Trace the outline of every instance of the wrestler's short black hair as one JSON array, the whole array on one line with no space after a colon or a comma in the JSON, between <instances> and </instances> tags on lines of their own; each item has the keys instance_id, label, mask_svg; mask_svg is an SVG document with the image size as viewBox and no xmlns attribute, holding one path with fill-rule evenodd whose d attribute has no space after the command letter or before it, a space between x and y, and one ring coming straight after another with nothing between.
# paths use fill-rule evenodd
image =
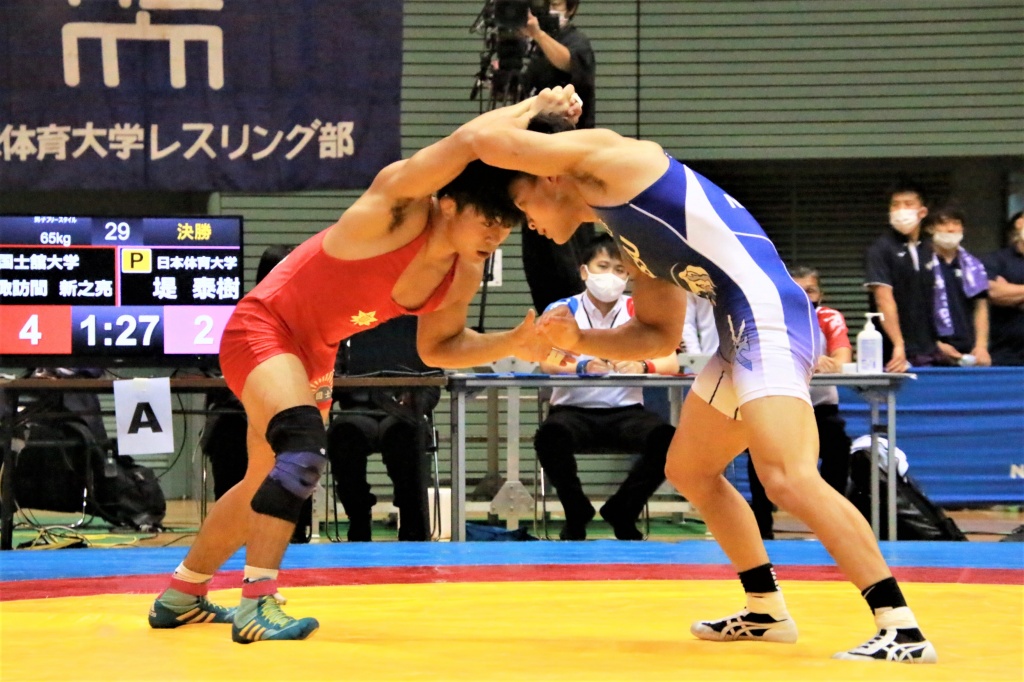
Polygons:
<instances>
[{"instance_id":1,"label":"wrestler's short black hair","mask_svg":"<svg viewBox=\"0 0 1024 682\"><path fill-rule=\"evenodd\" d=\"M550 114L536 114L528 123L527 130L541 133L550 134L567 131L575 129L575 125L563 117Z\"/></svg>"},{"instance_id":2,"label":"wrestler's short black hair","mask_svg":"<svg viewBox=\"0 0 1024 682\"><path fill-rule=\"evenodd\" d=\"M517 172L487 165L481 161L475 159L454 179L437 192L438 198L449 197L454 200L459 211L471 205L484 218L512 228L525 220L522 212L516 207L509 195L508 188Z\"/></svg>"}]
</instances>

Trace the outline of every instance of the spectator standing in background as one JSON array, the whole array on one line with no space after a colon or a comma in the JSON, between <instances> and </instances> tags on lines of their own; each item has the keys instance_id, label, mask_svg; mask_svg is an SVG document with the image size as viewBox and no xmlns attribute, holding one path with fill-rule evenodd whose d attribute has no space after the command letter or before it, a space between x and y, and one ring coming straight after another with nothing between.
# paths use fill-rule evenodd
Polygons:
<instances>
[{"instance_id":1,"label":"spectator standing in background","mask_svg":"<svg viewBox=\"0 0 1024 682\"><path fill-rule=\"evenodd\" d=\"M990 349L992 364L1024 366L1024 212L1018 212L1009 220L1007 246L984 257L983 260L988 277L990 309Z\"/></svg>"},{"instance_id":2,"label":"spectator standing in background","mask_svg":"<svg viewBox=\"0 0 1024 682\"><path fill-rule=\"evenodd\" d=\"M544 88L572 84L582 100L583 111L576 128L593 128L595 124L595 82L596 66L594 53L589 38L572 21L579 7L579 0L553 0L550 4L550 13L558 19L558 29L551 34L545 32L537 18L530 13L526 27L522 31L522 35L534 42L535 50L524 75L524 91L528 94L535 94ZM538 311L546 309L552 302L583 292L584 286L578 272L579 263L583 261L583 252L594 235L593 226L589 224L581 227L568 243L561 246L522 226L522 251L523 265L534 308Z\"/></svg>"},{"instance_id":3,"label":"spectator standing in background","mask_svg":"<svg viewBox=\"0 0 1024 682\"><path fill-rule=\"evenodd\" d=\"M926 268L934 276L932 309L939 351L953 364L989 366L991 362L988 349L989 329L988 283L984 266L980 260L960 246L964 233L964 214L955 208L942 208L926 217L926 230L930 233L933 246L933 254Z\"/></svg>"},{"instance_id":4,"label":"spectator standing in background","mask_svg":"<svg viewBox=\"0 0 1024 682\"><path fill-rule=\"evenodd\" d=\"M921 238L921 223L928 213L924 192L910 182L898 182L889 189L889 220L891 228L877 238L867 250L865 285L871 293L872 309L884 314L881 324L883 334L885 371L902 372L913 366L935 365L942 354L938 350L932 315L932 282L924 267L930 260L932 254L930 242Z\"/></svg>"}]
</instances>

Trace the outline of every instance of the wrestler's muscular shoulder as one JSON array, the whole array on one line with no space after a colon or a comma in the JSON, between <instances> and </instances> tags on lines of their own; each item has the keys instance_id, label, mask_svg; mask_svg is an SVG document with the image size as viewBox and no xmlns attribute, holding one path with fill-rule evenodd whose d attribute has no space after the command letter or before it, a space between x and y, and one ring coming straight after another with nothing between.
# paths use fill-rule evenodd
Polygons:
<instances>
[{"instance_id":1,"label":"wrestler's muscular shoulder","mask_svg":"<svg viewBox=\"0 0 1024 682\"><path fill-rule=\"evenodd\" d=\"M584 162L577 165L571 174L577 180L578 186L585 200L593 205L617 205L631 200L660 177L668 166L668 160L661 146L653 142L614 135L605 140L595 137L595 142L600 140L602 145L594 145L593 152L587 155Z\"/></svg>"},{"instance_id":2,"label":"wrestler's muscular shoulder","mask_svg":"<svg viewBox=\"0 0 1024 682\"><path fill-rule=\"evenodd\" d=\"M388 180L394 166L403 162L396 162L380 172L372 185L342 215L330 229L324 241L324 248L332 256L343 259L364 259L393 251L407 244L414 239L425 229L431 204L431 197L404 196L400 188Z\"/></svg>"}]
</instances>

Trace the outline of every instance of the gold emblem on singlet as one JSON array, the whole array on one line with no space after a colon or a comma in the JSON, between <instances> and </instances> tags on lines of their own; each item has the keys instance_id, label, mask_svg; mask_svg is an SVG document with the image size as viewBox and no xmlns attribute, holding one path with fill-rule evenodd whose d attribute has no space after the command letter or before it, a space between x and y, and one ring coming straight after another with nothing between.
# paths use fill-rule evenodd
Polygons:
<instances>
[{"instance_id":1,"label":"gold emblem on singlet","mask_svg":"<svg viewBox=\"0 0 1024 682\"><path fill-rule=\"evenodd\" d=\"M351 321L354 325L367 327L373 325L378 321L375 316L376 315L376 311L365 312L360 310L356 315L351 316Z\"/></svg>"},{"instance_id":2,"label":"gold emblem on singlet","mask_svg":"<svg viewBox=\"0 0 1024 682\"><path fill-rule=\"evenodd\" d=\"M672 277L677 284L686 290L709 301L712 305L716 305L716 288L710 276L706 270L698 266L688 265L680 272L678 270L679 262L672 267L671 272Z\"/></svg>"},{"instance_id":3,"label":"gold emblem on singlet","mask_svg":"<svg viewBox=\"0 0 1024 682\"><path fill-rule=\"evenodd\" d=\"M651 278L657 278L655 276L641 258L639 248L633 243L621 235L618 238L620 246L632 260L639 271Z\"/></svg>"}]
</instances>

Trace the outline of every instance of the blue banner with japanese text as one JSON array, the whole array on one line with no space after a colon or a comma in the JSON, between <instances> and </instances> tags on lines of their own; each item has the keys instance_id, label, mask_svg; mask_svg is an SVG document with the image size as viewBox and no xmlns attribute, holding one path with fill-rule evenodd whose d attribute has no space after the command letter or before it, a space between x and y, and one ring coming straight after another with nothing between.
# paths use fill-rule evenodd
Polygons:
<instances>
[{"instance_id":1,"label":"blue banner with japanese text","mask_svg":"<svg viewBox=\"0 0 1024 682\"><path fill-rule=\"evenodd\" d=\"M0 8L0 190L76 190L269 191L367 187L381 167L400 158L400 108L402 0L2 0Z\"/></svg>"}]
</instances>

